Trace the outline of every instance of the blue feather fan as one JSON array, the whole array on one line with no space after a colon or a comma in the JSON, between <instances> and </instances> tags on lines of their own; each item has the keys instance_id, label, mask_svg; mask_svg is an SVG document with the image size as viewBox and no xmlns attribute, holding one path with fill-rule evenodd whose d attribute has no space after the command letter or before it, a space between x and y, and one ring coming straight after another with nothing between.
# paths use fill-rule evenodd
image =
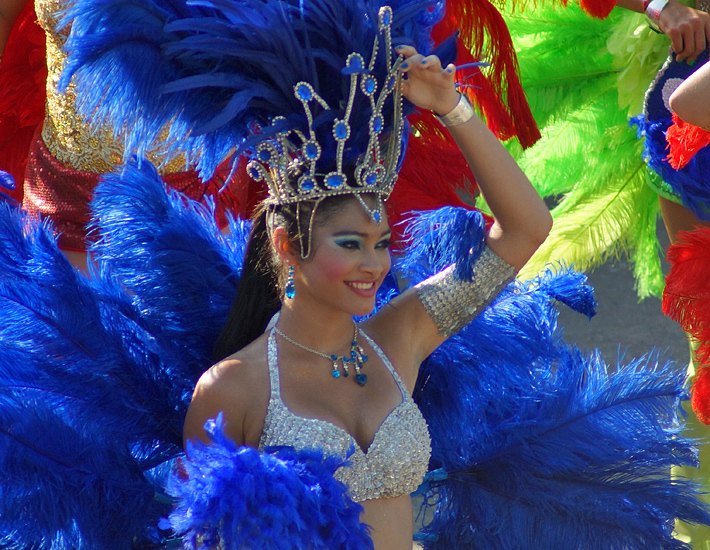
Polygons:
<instances>
[{"instance_id":1,"label":"blue feather fan","mask_svg":"<svg viewBox=\"0 0 710 550\"><path fill-rule=\"evenodd\" d=\"M428 540L427 549L451 548L684 548L683 543L671 537L674 517L705 524L710 518L703 505L682 496L697 489L687 482L669 480L671 465L697 463L691 441L681 437L680 402L685 373L673 363L661 365L655 357L642 358L624 366L608 367L598 354L586 357L561 339L552 300L561 301L588 315L594 313L595 305L591 291L582 287L583 275L550 272L529 283L514 282L465 329L438 348L421 367L415 397L430 426L433 441L432 470L442 470L424 491L426 502L434 508L434 520L423 529L422 540ZM415 233L406 261L398 263L407 279L414 283L450 263L469 260L484 240L483 224L478 213L444 210L421 215L412 226Z\"/></svg>"},{"instance_id":2,"label":"blue feather fan","mask_svg":"<svg viewBox=\"0 0 710 550\"><path fill-rule=\"evenodd\" d=\"M171 516L170 526L185 540L185 548L190 550L214 548L220 540L221 547L231 550L254 548L271 548L281 550L311 550L339 548L346 550L365 550L373 548L367 527L360 523L361 506L355 503L346 495L347 487L333 477L334 471L343 464L341 460L324 456L317 450L296 452L289 448L272 448L263 453L247 447L238 448L223 432L224 425L221 416L206 427L213 443L209 446L198 443L188 445L183 479L174 476L169 486L170 493L180 502Z\"/></svg>"}]
</instances>

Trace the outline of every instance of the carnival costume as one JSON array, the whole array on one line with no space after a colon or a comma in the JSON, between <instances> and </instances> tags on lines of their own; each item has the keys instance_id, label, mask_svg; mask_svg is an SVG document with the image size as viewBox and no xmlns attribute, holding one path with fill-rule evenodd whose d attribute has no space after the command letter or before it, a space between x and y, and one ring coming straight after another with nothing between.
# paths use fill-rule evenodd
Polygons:
<instances>
[{"instance_id":1,"label":"carnival costume","mask_svg":"<svg viewBox=\"0 0 710 550\"><path fill-rule=\"evenodd\" d=\"M281 434L277 441L291 447L239 448L224 435L221 416L207 424L213 445L189 444L181 468L181 430L192 387L211 362L211 350L238 288L248 224L231 219L229 236L219 232L211 210L166 190L152 165L143 159L104 179L93 200L96 241L88 278L69 268L48 229L6 206L0 207L0 345L0 528L8 547L111 549L169 547L177 533L187 548L369 548L372 544L359 520L358 483L365 478L360 455L327 448L302 448ZM450 208L417 216L411 226L411 245L399 258L378 294L378 308L412 284L447 341L423 362L413 396L431 434L431 456L421 493L434 514L417 536L427 548L684 548L670 537L674 516L708 523L710 515L694 498L692 484L666 477L671 463L693 464L693 443L678 435L684 372L648 357L611 370L596 353L587 357L563 342L556 326L555 300L591 316L595 303L582 275L549 272L527 283L509 282L513 270L485 246L485 220L479 213ZM398 69L390 46L405 40L431 52L427 31L443 6L430 1L398 2L390 9L380 2L341 0L211 2L187 3L162 0L147 5L94 1L75 5L71 68L78 78L78 89L94 92L77 103L88 113L129 118L129 142L140 150L171 121L169 147L181 148L208 175L232 149L252 155L250 173L266 181L276 204L341 194L373 193L384 201L394 183L406 132ZM400 438L394 421L382 426L369 485L375 485L385 472L376 458ZM130 36L142 48L139 65L130 65L129 75L112 74ZM404 411L421 444L426 432L405 394L395 416ZM407 467L411 481L422 476L415 449L394 445L394 453L415 458ZM295 187L283 179L284 165L295 160L302 166ZM272 400L279 395L277 354L271 355ZM281 430L286 413L277 411L264 439ZM382 490L399 493L412 487L405 478ZM382 208L367 202L362 206L375 222ZM354 177L343 177L348 165L355 164ZM348 467L359 481L348 484Z\"/></svg>"},{"instance_id":2,"label":"carnival costume","mask_svg":"<svg viewBox=\"0 0 710 550\"><path fill-rule=\"evenodd\" d=\"M89 205L93 191L103 173L112 171L123 162L124 154L120 123L117 131L102 125L90 125L76 114L74 85L70 85L60 93L56 88L66 57L62 50L68 33L68 25L61 29L57 25L60 14L66 10L68 3L61 0L38 0L29 2L18 19L5 51L0 72L0 169L11 172L18 183L13 197L22 201L24 208L30 213L52 219L59 233L62 248L84 252L86 244L86 226L90 218ZM167 158L161 154L161 146L154 143L149 157L160 166L160 172L168 184L195 199L210 197L218 203L217 214L222 224L226 224L225 209L245 215L254 204L256 190L247 187L227 184L228 169L224 169L207 183L202 182L194 171L187 168L184 158L177 156Z\"/></svg>"}]
</instances>

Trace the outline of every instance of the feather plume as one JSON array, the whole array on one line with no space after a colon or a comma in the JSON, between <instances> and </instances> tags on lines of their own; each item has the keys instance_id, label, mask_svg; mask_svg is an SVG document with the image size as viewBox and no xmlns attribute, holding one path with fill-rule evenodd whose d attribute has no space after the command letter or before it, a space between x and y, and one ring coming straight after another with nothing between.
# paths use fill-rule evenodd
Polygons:
<instances>
[{"instance_id":1,"label":"feather plume","mask_svg":"<svg viewBox=\"0 0 710 550\"><path fill-rule=\"evenodd\" d=\"M552 211L554 221L551 233L521 272L520 277L525 278L535 274L546 265L561 260L569 263L579 270L586 270L602 264L607 259L617 257L631 249L635 252L630 258L634 266L638 297L661 294L663 286L657 240L655 235L658 206L656 196L646 182L646 167L642 159L637 158L634 166L623 167L608 165L609 173L616 175L604 192L587 191L587 195L573 193L564 199L557 208ZM626 180L619 179L619 171L625 174Z\"/></svg>"},{"instance_id":2,"label":"feather plume","mask_svg":"<svg viewBox=\"0 0 710 550\"><path fill-rule=\"evenodd\" d=\"M187 550L214 548L217 544L231 550L251 548L298 549L331 549L364 550L373 548L367 528L359 519L362 508L347 497L347 487L332 476L343 460L324 456L317 450L294 451L290 448L272 448L263 453L249 447L238 447L223 433L224 425L221 415L206 424L212 444L190 443L187 450L188 459L184 463L186 476L173 475L168 486L169 493L180 500L170 517L170 526L181 535Z\"/></svg>"},{"instance_id":3,"label":"feather plume","mask_svg":"<svg viewBox=\"0 0 710 550\"><path fill-rule=\"evenodd\" d=\"M690 160L702 149L710 145L710 132L702 128L684 122L673 112L673 123L666 132L666 139L670 147L669 160L671 167L677 170L685 167Z\"/></svg>"},{"instance_id":4,"label":"feather plume","mask_svg":"<svg viewBox=\"0 0 710 550\"><path fill-rule=\"evenodd\" d=\"M640 298L661 293L663 284L655 232L658 207L645 183L645 170L637 140L627 125L628 105L640 105L643 94L662 59L654 45L650 48L639 40L620 42L608 38L611 31L617 37L638 19L618 9L604 21L591 20L574 4L563 11L548 6L528 7L521 15L511 10L506 17L519 52L523 83L534 115L543 128L543 136L536 146L521 152L514 143L509 148L540 194L558 203L551 212L555 221L551 234L521 273L521 278L528 278L543 269L547 263L561 261L580 270L592 269L607 259L625 253L634 266L637 292ZM573 51L560 45L574 43Z\"/></svg>"},{"instance_id":5,"label":"feather plume","mask_svg":"<svg viewBox=\"0 0 710 550\"><path fill-rule=\"evenodd\" d=\"M94 216L92 227L100 237L90 250L103 273L108 273L133 294L133 305L140 311L141 321L149 332L166 359L168 352L172 357L173 370L184 369L179 378L189 379L188 389L195 384L200 375L211 363L211 355L215 340L226 321L231 304L235 299L249 227L247 222L229 218L229 236L222 235L215 222L214 205L206 206L186 199L176 192L168 190L151 163L134 161L124 166L120 174L106 175L96 190L92 205Z\"/></svg>"},{"instance_id":6,"label":"feather plume","mask_svg":"<svg viewBox=\"0 0 710 550\"><path fill-rule=\"evenodd\" d=\"M671 269L666 278L666 286L663 296L663 312L681 325L699 345L694 355L699 367L693 382L692 391L692 401L693 409L700 420L706 424L710 424L710 322L710 269L708 253L710 242L710 231L706 228L699 228L691 232L681 232L676 242L668 249L667 256Z\"/></svg>"},{"instance_id":7,"label":"feather plume","mask_svg":"<svg viewBox=\"0 0 710 550\"><path fill-rule=\"evenodd\" d=\"M458 80L467 85L463 90L480 106L489 127L500 139L508 139L516 135L524 147L531 146L540 136L520 83L517 61L509 31L495 3L484 0L472 4L458 0L448 0L446 4L446 16L435 28L432 35L437 41L460 30L457 40L459 44L457 62L460 65L484 58L491 63L491 70L473 75L456 74Z\"/></svg>"},{"instance_id":8,"label":"feather plume","mask_svg":"<svg viewBox=\"0 0 710 550\"><path fill-rule=\"evenodd\" d=\"M445 342L423 363L414 395L431 428L433 453L430 467L436 474L424 490L426 506L434 507L432 522L425 526L421 537L427 548L645 548L647 544L672 548L683 548L670 537L674 516L707 523L710 517L699 502L684 496L695 490L690 483L670 481L667 472L672 464L695 464L692 442L680 437L680 400L683 396L684 371L672 363L661 365L653 355L611 369L597 353L587 357L564 343L557 328L557 313L552 300L565 303L591 316L596 305L582 275L549 271L528 283L515 282L463 330ZM426 238L411 249L413 257L421 256L417 265L399 264L412 284L448 263L466 261L471 253L456 246L440 249L437 244L466 233L474 251L484 236L483 225L470 225L480 214L443 212L422 214L411 226Z\"/></svg>"},{"instance_id":9,"label":"feather plume","mask_svg":"<svg viewBox=\"0 0 710 550\"><path fill-rule=\"evenodd\" d=\"M45 36L43 29L38 24L33 3L27 2L15 22L2 54L2 65L0 65L0 167L11 173L17 182L23 182L30 145L36 130L43 122L45 111L46 83L47 76ZM14 200L21 201L23 193L21 184L10 194Z\"/></svg>"},{"instance_id":10,"label":"feather plume","mask_svg":"<svg viewBox=\"0 0 710 550\"><path fill-rule=\"evenodd\" d=\"M292 128L307 134L308 122L301 103L294 95L293 88L299 81L309 82L332 109L316 116L313 125L324 150L322 159L335 161L335 148L325 145L334 141L326 123L343 114L349 91L349 77L341 72L350 53L357 52L369 60L377 31L377 12L382 2L373 0L314 0L309 2L245 0L239 2L158 0L137 6L116 0L79 1L68 11L66 21L73 21L71 36L67 40L68 62L62 82L65 87L72 77L77 81L79 111L99 123L107 121L127 132L128 149L142 154L169 123L165 148L171 153L184 150L204 177L211 175L218 164L236 148L236 155L279 131ZM428 28L436 22L429 10L434 0L400 1L394 3L393 35L396 42L410 42L430 53ZM352 132L345 155L346 162L353 162L365 150L368 140L369 100L357 94L350 121ZM379 81L384 81L383 47L374 71ZM393 109L390 101L384 112ZM273 125L275 117L285 117Z\"/></svg>"},{"instance_id":11,"label":"feather plume","mask_svg":"<svg viewBox=\"0 0 710 550\"><path fill-rule=\"evenodd\" d=\"M4 319L0 332L0 451L2 536L17 548L130 548L131 539L144 540L164 509L154 500L155 488L142 474L180 451L182 419L178 381L167 378L148 334L143 330L124 290L107 280L91 284L72 268L57 247L48 225L36 225L3 204L0 209L0 316Z\"/></svg>"}]
</instances>

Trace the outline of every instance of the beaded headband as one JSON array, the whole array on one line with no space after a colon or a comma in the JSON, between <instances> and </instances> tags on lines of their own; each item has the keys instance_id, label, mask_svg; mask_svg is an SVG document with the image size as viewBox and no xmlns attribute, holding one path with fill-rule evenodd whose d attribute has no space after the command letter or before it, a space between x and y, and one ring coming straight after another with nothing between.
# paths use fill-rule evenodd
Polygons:
<instances>
[{"instance_id":1,"label":"beaded headband","mask_svg":"<svg viewBox=\"0 0 710 550\"><path fill-rule=\"evenodd\" d=\"M393 62L391 38L392 10L388 5L379 9L378 20L378 34L375 39L370 60L367 66L362 55L353 52L348 56L342 74L350 77L349 95L342 118L336 118L332 124L332 134L336 147L335 168L321 166L322 146L317 140L314 122L314 110L331 111L331 107L318 94L312 85L306 82L298 82L294 87L294 94L302 104L308 124L307 135L298 130L281 131L273 138L259 143L247 167L248 173L255 181L265 181L269 191L265 204L281 205L307 201L318 203L328 197L348 194L355 196L372 220L379 224L383 216L383 202L390 195L397 177L397 170L402 152L401 146L404 123L402 108L401 74L398 70L403 60L400 56ZM343 155L351 134L350 119L357 93L367 96L372 112L369 121L369 139L366 149L356 162L353 182L343 172ZM389 96L393 96L394 106L389 142L384 153L380 137L386 126L382 109ZM384 82L379 83L373 74L381 40L384 42L387 73ZM295 163L304 169L294 186L289 175L289 170ZM378 198L375 207L371 208L360 195L364 193L373 194ZM284 117L276 117L271 124L284 123Z\"/></svg>"}]
</instances>

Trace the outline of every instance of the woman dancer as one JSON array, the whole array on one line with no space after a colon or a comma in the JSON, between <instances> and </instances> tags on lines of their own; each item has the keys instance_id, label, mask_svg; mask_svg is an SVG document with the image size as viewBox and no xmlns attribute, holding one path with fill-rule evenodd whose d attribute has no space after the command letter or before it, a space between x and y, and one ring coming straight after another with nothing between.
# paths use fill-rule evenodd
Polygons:
<instances>
[{"instance_id":1,"label":"woman dancer","mask_svg":"<svg viewBox=\"0 0 710 550\"><path fill-rule=\"evenodd\" d=\"M429 457L429 438L425 422L411 399L421 362L449 336L471 320L506 285L544 239L552 223L547 208L504 148L470 109L454 86L454 65L443 67L436 56L423 56L410 46L396 49L404 58L401 68L404 96L417 107L438 112L468 159L482 192L493 206L495 221L486 238L487 248L474 268L476 275L471 282L456 281L451 270L404 293L366 321L354 325L352 318L371 315L378 289L391 267L388 247L391 230L385 217L379 224L369 213L380 211L377 194L363 193L366 208L351 194L316 203L309 196L290 207L274 199L255 224L250 251L258 257L246 263L255 265L262 257L276 256L266 287L289 277L276 326L243 347L241 343L255 332L241 326L227 327L224 337L235 345L224 344L230 357L208 371L197 386L185 425L185 439L209 439L202 429L206 422L223 411L227 434L238 444L258 447L292 445L297 449L315 447L346 457L350 445L355 443L354 467L339 474L349 486L352 497L364 505L363 521L371 526L375 549L410 549L413 532L411 494L421 482ZM316 211L310 229L295 226L296 211ZM341 380L343 374L368 383L362 385ZM237 304L234 317L243 318L243 312ZM456 302L476 305L467 309L458 307Z\"/></svg>"}]
</instances>

